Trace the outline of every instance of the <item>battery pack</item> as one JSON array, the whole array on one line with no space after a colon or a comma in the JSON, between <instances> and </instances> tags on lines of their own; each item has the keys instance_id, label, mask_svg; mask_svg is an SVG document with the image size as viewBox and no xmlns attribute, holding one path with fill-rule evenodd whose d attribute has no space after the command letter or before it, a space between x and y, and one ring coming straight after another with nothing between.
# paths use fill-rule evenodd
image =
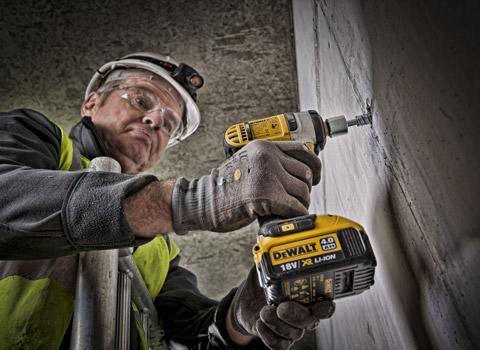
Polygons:
<instances>
[{"instance_id":1,"label":"battery pack","mask_svg":"<svg viewBox=\"0 0 480 350\"><path fill-rule=\"evenodd\" d=\"M325 299L331 300L362 293L374 284L374 273L376 265L376 260L366 232L360 225L348 219L339 216L329 215L309 215L286 220L276 220L261 226L257 243L253 249L254 257L260 281L269 304L276 305L284 301L290 300L309 305Z\"/></svg>"}]
</instances>

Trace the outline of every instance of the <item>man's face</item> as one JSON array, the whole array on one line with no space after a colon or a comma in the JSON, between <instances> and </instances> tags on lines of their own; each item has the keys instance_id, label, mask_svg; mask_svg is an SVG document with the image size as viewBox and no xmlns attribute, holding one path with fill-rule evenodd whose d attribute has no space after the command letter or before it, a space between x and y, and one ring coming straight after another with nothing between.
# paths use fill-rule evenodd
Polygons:
<instances>
[{"instance_id":1,"label":"man's face","mask_svg":"<svg viewBox=\"0 0 480 350\"><path fill-rule=\"evenodd\" d=\"M161 158L170 138L182 129L182 118L185 107L183 100L171 84L159 76L148 72L138 72L125 79L114 83L106 91L100 94L95 92L89 95L82 106L82 115L91 117L101 136L109 155L121 163L123 173L137 174L154 166Z\"/></svg>"}]
</instances>

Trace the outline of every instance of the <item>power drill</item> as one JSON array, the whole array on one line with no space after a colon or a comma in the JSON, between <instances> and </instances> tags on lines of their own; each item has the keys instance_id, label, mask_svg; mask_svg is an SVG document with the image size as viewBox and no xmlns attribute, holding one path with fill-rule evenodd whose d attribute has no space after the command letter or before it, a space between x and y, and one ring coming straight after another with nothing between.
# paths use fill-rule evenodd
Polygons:
<instances>
[{"instance_id":1,"label":"power drill","mask_svg":"<svg viewBox=\"0 0 480 350\"><path fill-rule=\"evenodd\" d=\"M267 217L259 218L260 227L257 238L257 243L252 249L260 282L269 304L276 305L284 301L292 300L308 306L325 299L331 300L361 293L374 284L374 272L376 265L376 259L364 228L353 221L339 216L310 214L305 216L290 218ZM226 129L223 144L227 159L248 143L256 139L276 141L303 141L317 154L325 147L327 136L332 137L347 134L350 126L359 126L371 124L371 117L370 113L360 115L349 121L343 116L323 120L317 112L311 111L286 113L252 121L236 124Z\"/></svg>"}]
</instances>

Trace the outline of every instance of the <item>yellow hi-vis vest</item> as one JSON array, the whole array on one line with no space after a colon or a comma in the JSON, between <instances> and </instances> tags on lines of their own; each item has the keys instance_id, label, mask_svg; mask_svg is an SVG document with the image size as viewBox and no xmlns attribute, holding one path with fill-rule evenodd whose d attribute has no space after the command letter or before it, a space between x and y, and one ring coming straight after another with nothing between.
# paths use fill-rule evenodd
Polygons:
<instances>
[{"instance_id":1,"label":"yellow hi-vis vest","mask_svg":"<svg viewBox=\"0 0 480 350\"><path fill-rule=\"evenodd\" d=\"M0 350L59 349L73 315L74 303L75 282L77 273L78 255L64 257L31 261L13 261L6 264L15 265L22 264L22 275L10 275L0 281ZM179 254L179 247L170 241L170 250L164 237L159 236L148 243L137 248L133 255L134 260L150 294L153 301L156 297L164 284L168 271L170 262ZM58 170L70 170L74 154L72 142L62 130L61 153ZM41 278L28 273L28 266L34 266L34 270ZM88 167L89 160L82 156L82 169Z\"/></svg>"}]
</instances>

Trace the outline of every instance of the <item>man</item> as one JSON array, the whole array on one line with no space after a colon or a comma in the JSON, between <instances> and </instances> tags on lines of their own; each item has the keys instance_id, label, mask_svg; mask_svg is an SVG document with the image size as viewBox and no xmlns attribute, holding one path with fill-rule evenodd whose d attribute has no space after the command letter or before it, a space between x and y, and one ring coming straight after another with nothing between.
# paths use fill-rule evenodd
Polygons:
<instances>
[{"instance_id":1,"label":"man","mask_svg":"<svg viewBox=\"0 0 480 350\"><path fill-rule=\"evenodd\" d=\"M204 82L193 68L156 54L137 53L106 64L98 70L89 85L81 111L84 118L71 130L70 137L37 111L17 110L0 114L0 258L0 321L0 349L67 348L70 337L69 327L73 310L78 252L136 246L133 256L156 306L168 340L194 348L259 348L286 349L303 336L304 330L314 328L320 319L333 314L334 304L329 302L318 303L311 310L291 301L268 307L253 268L245 282L218 303L201 295L196 286L195 276L179 266L178 248L166 235L171 232L183 234L191 230L232 231L248 224L260 216L272 214L283 216L307 214L311 187L319 181L320 163L317 157L302 144L289 142L282 143L252 142L207 176L191 181L181 178L175 181L162 181L151 175L137 175L159 162L165 149L194 133L200 119L196 102L196 91ZM99 156L108 156L118 160L123 174L75 171L87 167L90 160ZM141 336L132 336L131 348L142 347ZM234 172L241 174L234 179L230 175Z\"/></svg>"}]
</instances>

